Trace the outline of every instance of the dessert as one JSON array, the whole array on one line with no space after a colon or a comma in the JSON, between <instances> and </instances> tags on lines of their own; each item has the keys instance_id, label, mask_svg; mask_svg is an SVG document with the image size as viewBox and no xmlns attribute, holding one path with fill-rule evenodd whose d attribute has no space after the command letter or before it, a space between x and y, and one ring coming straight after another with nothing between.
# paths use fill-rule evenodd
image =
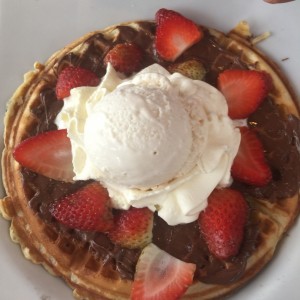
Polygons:
<instances>
[{"instance_id":1,"label":"dessert","mask_svg":"<svg viewBox=\"0 0 300 300\"><path fill-rule=\"evenodd\" d=\"M291 224L298 213L299 166L295 167L300 158L296 146L299 133L298 111L286 82L281 79L276 69L234 31L228 36L201 26L187 43L189 47L169 53L159 42L159 37L169 30L173 35L173 28L169 29L160 13L155 22L132 22L87 35L52 56L45 65L36 64L36 70L30 73L11 101L6 118L5 148L3 158L4 181L8 196L1 204L2 215L12 219L11 233L14 240L20 243L26 256L62 277L72 286L77 297L95 299L100 295L113 299L129 298L131 286L138 292L138 278L152 274L141 274L143 263L157 257L167 261L166 265L176 266L177 271L170 275L171 282L177 274L186 274L178 293L187 298L208 298L221 297L246 282L270 259L278 241ZM259 171L251 175L251 185L241 183L241 176L229 188L222 188L230 193L239 213L230 210L230 218L235 219L242 231L232 232L230 226L224 234L234 235L240 246L227 249L230 253L218 253L199 228L214 227L216 212L206 218L197 219L207 206L208 194L211 203L220 196L212 190L218 185L230 186L229 170L240 144L248 148L249 134L248 129L237 130L237 125L228 117L224 100L212 85L224 91L228 82L228 73L225 82L218 79L220 73L225 74L225 69L240 70L236 78L241 78L244 70L257 69L268 95L263 95L263 100L248 117L248 126L260 134L258 145L266 151L267 163L259 158ZM203 188L194 191L194 179L215 169L215 159L196 157L200 153L189 150L215 146L207 139L202 143L198 143L205 134L189 127L191 121L203 116L203 124L209 124L203 113L191 99L192 110L184 106L186 97L180 97L181 93L170 97L172 81L193 99L191 89L218 95L215 107L208 103L205 112L208 116L223 114L231 139L220 140L224 146L222 153L216 151L214 156L221 158L228 154L220 176L214 186L203 196ZM141 118L132 119L136 115L130 101L133 92L138 106L141 94L152 103L149 107L139 106L149 123L142 129L140 125L133 127L144 143L136 144L136 135L126 136L119 149L110 138L111 131L118 140L124 137L119 130L132 123L118 122L116 129L108 126L110 118L121 106L120 121L124 120L129 116L136 125ZM170 210L171 197L164 210L152 211L164 206L156 196L168 190L163 199L179 190L185 184L191 188L183 190L194 192L186 211L182 208L175 213L190 220L175 219ZM120 237L122 216L133 213L131 219L147 225L142 237L138 236L136 247L132 241L123 246ZM133 47L138 63L133 70L119 69L120 74L116 73L117 67L125 61L115 63L122 55L115 56L110 50L124 43L138 45L143 55ZM86 215L81 219L76 212L76 224L63 223L71 218L60 205L74 201L73 196L78 203L80 213L99 210L107 221L100 224L93 219L86 223ZM82 77L91 77L82 87L74 88L69 99L57 100L66 97L65 90L70 90L70 82L64 79L75 65L78 74L89 70L102 80L100 84L91 73ZM107 205L96 206L96 199L87 204L78 194L101 194ZM140 84L148 85L149 73L156 76L148 89L155 89L163 103L139 88ZM88 101L91 106L77 111L68 109L76 99ZM158 111L169 125L167 132L152 118ZM187 75L196 77L205 81L196 84L176 72L176 68ZM74 170L69 168L70 146L67 142L65 126L70 137ZM62 157L47 167L41 162L52 160L53 154L61 151ZM139 160L131 159L131 142L141 155ZM107 122L99 129L94 122L100 116L107 116ZM226 205L217 200L214 208L219 211L226 211ZM279 138L285 147L288 158L278 150ZM80 114L86 111L84 127L80 122L73 124L71 120L81 120ZM110 151L115 158L121 156L120 165L109 160ZM122 103L117 96L122 92L131 94ZM36 165L27 165L28 161L46 167L35 172L25 167L35 170ZM194 206L195 193L203 198L200 205ZM138 161L143 170L137 169L130 170L130 166ZM87 139L82 139L81 128L88 129ZM99 156L94 147L98 142L103 150ZM38 135L40 140L33 139L20 143L29 137ZM89 94L102 98L101 102L93 103L94 97ZM263 182L255 175L265 172ZM249 172L236 167L236 174ZM73 161L77 156L87 158L83 161ZM166 173L156 172L158 167L165 168ZM105 140L96 139L97 134L105 136ZM95 179L103 184L107 189L100 188ZM150 147L154 144L161 146L153 151ZM181 28L190 23L184 18ZM53 143L48 137L57 134ZM267 84L269 76L272 80L272 87ZM125 168L121 174L116 172L120 167ZM161 93L166 84L166 97ZM178 99L168 107L169 100ZM138 87L128 90L128 86L138 85ZM202 151L207 156L214 151ZM151 199L144 202L149 192ZM85 210L80 202L89 206ZM59 86L60 80L68 82ZM157 138L161 133L162 138L157 143ZM50 155L45 160L45 150ZM57 141L62 141L62 146L58 146ZM127 170L134 172L126 176ZM191 180L183 183L182 178ZM160 160L153 167L155 159ZM180 119L183 127L178 125Z\"/></svg>"}]
</instances>

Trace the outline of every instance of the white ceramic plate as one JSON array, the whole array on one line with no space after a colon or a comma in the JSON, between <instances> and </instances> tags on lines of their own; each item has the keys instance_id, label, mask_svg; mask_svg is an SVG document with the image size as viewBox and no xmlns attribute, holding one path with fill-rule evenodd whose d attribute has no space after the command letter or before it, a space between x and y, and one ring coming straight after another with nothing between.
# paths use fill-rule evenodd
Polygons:
<instances>
[{"instance_id":1,"label":"white ceramic plate","mask_svg":"<svg viewBox=\"0 0 300 300\"><path fill-rule=\"evenodd\" d=\"M170 1L156 0L112 0L108 1L90 0L28 0L24 1L14 0L0 0L0 111L2 120L5 112L5 104L16 88L22 81L24 73L32 68L34 61L43 62L54 52L86 32L105 27L112 24L125 21L143 19L153 19L155 13L159 8L164 7L176 10L200 23L220 29L226 32L233 27L239 20L246 20L251 24L252 30L255 35L268 31L272 31L272 37L258 45L263 50L278 63L291 80L298 95L300 95L299 75L300 65L300 41L299 36L300 20L299 16L300 6L299 0L290 3L273 5L267 4L261 0L193 0L174 0ZM51 276L39 266L34 265L24 259L18 246L10 241L8 233L8 223L0 218L0 298L7 300L13 299L48 300L73 300L70 289L60 280ZM293 300L300 299L299 284L300 261L299 257L300 249L300 223L298 222L285 238L274 259L265 270L243 289L229 299L258 300L279 300L286 299ZM1 121L1 137L3 132L3 126ZM4 146L2 140L0 146Z\"/></svg>"}]
</instances>

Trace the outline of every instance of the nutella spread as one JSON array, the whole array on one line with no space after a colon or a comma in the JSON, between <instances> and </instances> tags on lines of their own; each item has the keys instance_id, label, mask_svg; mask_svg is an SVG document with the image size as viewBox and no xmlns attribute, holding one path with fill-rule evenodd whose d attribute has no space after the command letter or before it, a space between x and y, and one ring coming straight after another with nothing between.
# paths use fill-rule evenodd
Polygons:
<instances>
[{"instance_id":1,"label":"nutella spread","mask_svg":"<svg viewBox=\"0 0 300 300\"><path fill-rule=\"evenodd\" d=\"M267 185L263 187L252 187L239 185L238 188L258 198L267 198L272 201L280 201L280 199L286 198L297 193L299 189L299 184L300 180L299 175L300 166L299 153L300 146L299 135L299 119L292 115L285 115L282 107L277 106L269 99L267 99L256 112L249 117L248 121L250 126L256 129L262 141L267 154L268 163L271 167L273 180Z\"/></svg>"},{"instance_id":2,"label":"nutella spread","mask_svg":"<svg viewBox=\"0 0 300 300\"><path fill-rule=\"evenodd\" d=\"M293 195L299 190L300 182L300 160L299 153L300 121L291 115L285 115L281 109L269 99L248 119L248 124L256 129L266 150L266 156L272 170L273 180L266 186L261 188L251 187L235 182L232 185L250 197L267 198L276 201ZM197 267L194 278L207 283L226 284L239 279L243 274L247 260L256 246L257 229L254 214L249 216L244 242L238 255L232 258L225 263L211 255L200 233L197 222L170 226L155 213L153 233L153 243L174 256L184 261L195 263ZM73 183L57 182L23 168L24 188L30 200L29 205L49 226L49 230L66 235L81 243L95 254L95 261L99 259L107 264L108 276L112 276L115 270L125 279L133 279L136 264L141 250L131 250L114 245L103 233L95 232L84 232L67 228L55 221L49 211L50 204L61 197L78 189L88 183L84 181L77 181ZM145 50L142 68L146 67L154 63L158 63L168 69L168 62L160 61L153 49L153 39L156 26L150 22L139 22L142 30L138 30L125 26L118 26L119 33L117 38L113 42L105 39L101 33L92 36L82 45L87 48L83 55L77 56L74 52L67 55L56 64L57 68L56 73L67 64L84 67L93 71L102 78L106 69L103 63L103 57L110 47L114 44L127 41L134 42ZM237 56L222 48L208 32L204 29L204 38L185 52L180 59L197 58L203 63L207 72L204 80L216 87L216 79L220 71L227 69L247 69L246 65ZM41 132L56 129L54 121L62 106L64 101L56 101L55 86L49 86L40 93L40 104L31 111L39 120L31 129L31 135L35 135Z\"/></svg>"}]
</instances>

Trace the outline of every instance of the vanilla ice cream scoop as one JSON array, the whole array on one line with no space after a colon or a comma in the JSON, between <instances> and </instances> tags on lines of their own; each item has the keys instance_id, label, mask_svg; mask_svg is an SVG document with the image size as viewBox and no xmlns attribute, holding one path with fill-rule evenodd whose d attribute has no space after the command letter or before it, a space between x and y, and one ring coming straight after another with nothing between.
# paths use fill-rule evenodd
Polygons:
<instances>
[{"instance_id":1,"label":"vanilla ice cream scoop","mask_svg":"<svg viewBox=\"0 0 300 300\"><path fill-rule=\"evenodd\" d=\"M119 86L96 104L86 121L85 128L84 143L87 156L93 158L93 163L98 172L97 179L127 187L147 189L168 181L175 177L185 162L190 152L192 143L192 132L188 115L179 99L177 94L172 91L170 81L159 74L155 79L162 82L158 87L148 86L145 81L141 84L130 82Z\"/></svg>"},{"instance_id":2,"label":"vanilla ice cream scoop","mask_svg":"<svg viewBox=\"0 0 300 300\"><path fill-rule=\"evenodd\" d=\"M56 123L59 129L66 128L71 141L75 180L83 180L92 179L100 181L108 190L113 206L120 209L127 209L131 206L138 207L147 207L154 211L170 225L196 221L200 212L207 206L207 198L215 188L231 185L231 176L230 171L233 160L238 150L240 141L240 132L228 115L228 108L225 98L217 89L202 81L192 80L178 73L171 74L161 66L155 64L124 80L108 63L107 73L98 87L81 87L72 89L70 97L65 99L63 108L56 118Z\"/></svg>"}]
</instances>

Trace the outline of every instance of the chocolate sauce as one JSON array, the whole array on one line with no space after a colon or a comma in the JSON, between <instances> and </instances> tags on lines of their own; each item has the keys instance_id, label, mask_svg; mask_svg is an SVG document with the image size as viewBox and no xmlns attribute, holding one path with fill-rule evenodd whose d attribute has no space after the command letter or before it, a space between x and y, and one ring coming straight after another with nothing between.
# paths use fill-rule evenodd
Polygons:
<instances>
[{"instance_id":1,"label":"chocolate sauce","mask_svg":"<svg viewBox=\"0 0 300 300\"><path fill-rule=\"evenodd\" d=\"M299 190L300 158L299 154L300 150L299 138L300 134L300 120L291 115L285 115L278 106L269 99L249 118L249 126L255 127L266 149L266 156L273 172L273 178L270 184L263 188L251 187L235 182L234 187L240 190L249 197L270 198L273 202L293 195ZM170 226L155 214L153 233L153 242L172 255L184 261L194 263L198 266L194 277L202 282L224 284L233 282L241 277L245 269L247 259L255 249L257 241L257 230L255 217L253 213L249 217L245 232L245 239L238 255L226 261L219 260L208 251L197 222ZM72 183L60 182L41 176L23 168L24 188L29 199L29 205L54 231L88 247L97 259L108 265L119 273L122 278L133 279L136 264L141 250L131 250L114 245L105 234L97 232L85 232L67 228L55 221L49 211L49 205L54 201L67 194L75 191L88 183L83 181ZM56 74L66 65L70 64L87 68L102 76L106 73L103 61L105 54L114 44L129 41L138 44L144 52L144 57L141 69L155 62L160 64L167 68L169 63L160 60L153 49L154 24L149 22L140 22L141 30L136 30L127 26L118 26L119 34L114 41L108 40L100 33L88 38L84 44L85 50L80 55L73 53L68 54L55 64ZM222 48L208 32L204 29L204 38L198 43L185 52L177 61L182 61L192 58L198 58L204 65L207 72L205 81L215 86L217 76L221 70L233 68L246 69L247 67L239 57ZM54 88L50 86L41 92L39 105L32 110L39 121L32 127L31 136L42 132L55 129L54 121L57 114L61 109L63 102L56 99Z\"/></svg>"},{"instance_id":2,"label":"chocolate sauce","mask_svg":"<svg viewBox=\"0 0 300 300\"><path fill-rule=\"evenodd\" d=\"M268 163L272 171L272 179L270 183L262 187L256 187L244 185L236 182L233 186L251 195L256 198L266 198L270 201L277 201L293 195L299 191L300 173L300 159L299 155L300 147L300 124L299 119L292 115L286 115L282 108L274 103L269 99L266 99L254 114L248 118L248 126L254 128L263 144L265 150Z\"/></svg>"}]
</instances>

